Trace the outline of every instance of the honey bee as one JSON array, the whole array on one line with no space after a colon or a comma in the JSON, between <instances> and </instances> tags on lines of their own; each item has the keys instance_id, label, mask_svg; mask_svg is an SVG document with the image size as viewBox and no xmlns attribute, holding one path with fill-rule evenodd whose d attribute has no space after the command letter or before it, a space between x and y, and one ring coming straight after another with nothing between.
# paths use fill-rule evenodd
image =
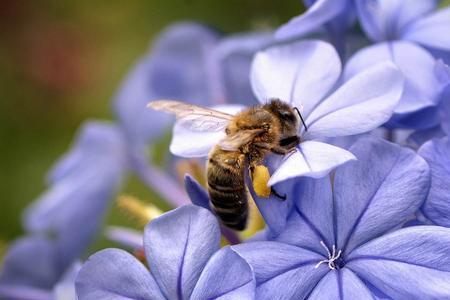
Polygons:
<instances>
[{"instance_id":1,"label":"honey bee","mask_svg":"<svg viewBox=\"0 0 450 300\"><path fill-rule=\"evenodd\" d=\"M226 136L210 151L207 162L207 187L213 209L224 225L235 230L242 230L246 227L248 212L247 190L245 180L247 169L252 180L258 169L262 166L265 156L270 153L284 155L294 150L301 140L298 134L300 121L304 124L303 119L298 109L278 99L272 99L266 104L245 109L234 115L207 108L176 101L162 100L149 103L148 107L175 114L182 126L197 131L224 131ZM281 198L286 198L277 194L272 188L270 191Z\"/></svg>"}]
</instances>

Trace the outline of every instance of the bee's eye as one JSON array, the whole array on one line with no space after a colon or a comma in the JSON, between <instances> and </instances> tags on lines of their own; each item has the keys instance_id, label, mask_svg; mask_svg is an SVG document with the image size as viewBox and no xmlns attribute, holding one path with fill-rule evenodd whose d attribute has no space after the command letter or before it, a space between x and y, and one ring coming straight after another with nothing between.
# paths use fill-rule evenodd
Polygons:
<instances>
[{"instance_id":1,"label":"bee's eye","mask_svg":"<svg viewBox=\"0 0 450 300\"><path fill-rule=\"evenodd\" d=\"M295 119L295 118L291 112L289 111L280 111L280 114L282 118L290 120Z\"/></svg>"}]
</instances>

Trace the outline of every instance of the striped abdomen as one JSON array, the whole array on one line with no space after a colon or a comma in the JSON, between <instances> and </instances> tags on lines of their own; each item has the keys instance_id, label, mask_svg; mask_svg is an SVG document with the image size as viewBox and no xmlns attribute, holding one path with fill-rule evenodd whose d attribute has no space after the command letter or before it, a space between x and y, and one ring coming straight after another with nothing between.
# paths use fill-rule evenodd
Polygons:
<instances>
[{"instance_id":1,"label":"striped abdomen","mask_svg":"<svg viewBox=\"0 0 450 300\"><path fill-rule=\"evenodd\" d=\"M236 230L243 230L246 225L248 210L247 198L244 175L245 165L245 156L238 152L224 151L217 147L211 153L208 161L207 172L208 190L212 206L215 212L226 226Z\"/></svg>"}]
</instances>

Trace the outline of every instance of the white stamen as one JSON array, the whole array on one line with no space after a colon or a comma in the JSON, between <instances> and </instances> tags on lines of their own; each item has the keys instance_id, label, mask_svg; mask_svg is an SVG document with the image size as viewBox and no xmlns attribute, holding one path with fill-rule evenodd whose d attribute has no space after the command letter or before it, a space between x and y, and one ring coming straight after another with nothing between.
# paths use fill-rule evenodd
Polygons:
<instances>
[{"instance_id":1,"label":"white stamen","mask_svg":"<svg viewBox=\"0 0 450 300\"><path fill-rule=\"evenodd\" d=\"M323 241L320 241L320 243L326 250L328 255L328 259L325 259L318 262L318 264L316 264L315 268L317 268L323 263L328 263L328 267L333 270L336 269L336 265L335 262L340 256L342 251L340 249L336 255L336 249L335 245L332 245L332 254L330 251Z\"/></svg>"}]
</instances>

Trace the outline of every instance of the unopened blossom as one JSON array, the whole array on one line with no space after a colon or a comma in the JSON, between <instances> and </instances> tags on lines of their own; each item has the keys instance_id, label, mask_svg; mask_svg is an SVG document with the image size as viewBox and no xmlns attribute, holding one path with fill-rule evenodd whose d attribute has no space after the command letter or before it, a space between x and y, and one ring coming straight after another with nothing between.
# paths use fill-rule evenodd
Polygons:
<instances>
[{"instance_id":1,"label":"unopened blossom","mask_svg":"<svg viewBox=\"0 0 450 300\"><path fill-rule=\"evenodd\" d=\"M400 229L422 205L427 195L430 180L428 164L411 150L380 140L366 138L359 141L350 149L359 159L338 168L332 181L327 177L317 180L305 178L298 180L292 197L295 203L285 228L279 235L266 241L251 242L232 247L249 262L255 272L257 286L256 299L444 299L450 297L450 229L436 226L416 226Z\"/></svg>"},{"instance_id":2,"label":"unopened blossom","mask_svg":"<svg viewBox=\"0 0 450 300\"><path fill-rule=\"evenodd\" d=\"M231 299L253 299L255 290L255 279L251 268L240 256L229 247L219 250L220 232L217 219L208 210L192 205L188 205L176 209L161 216L148 224L144 234L144 246L146 259L149 269L127 252L117 249L108 249L100 251L89 258L82 267L76 280L76 289L78 297L82 300L109 300L134 299L138 300L173 299L213 299L221 297Z\"/></svg>"}]
</instances>

